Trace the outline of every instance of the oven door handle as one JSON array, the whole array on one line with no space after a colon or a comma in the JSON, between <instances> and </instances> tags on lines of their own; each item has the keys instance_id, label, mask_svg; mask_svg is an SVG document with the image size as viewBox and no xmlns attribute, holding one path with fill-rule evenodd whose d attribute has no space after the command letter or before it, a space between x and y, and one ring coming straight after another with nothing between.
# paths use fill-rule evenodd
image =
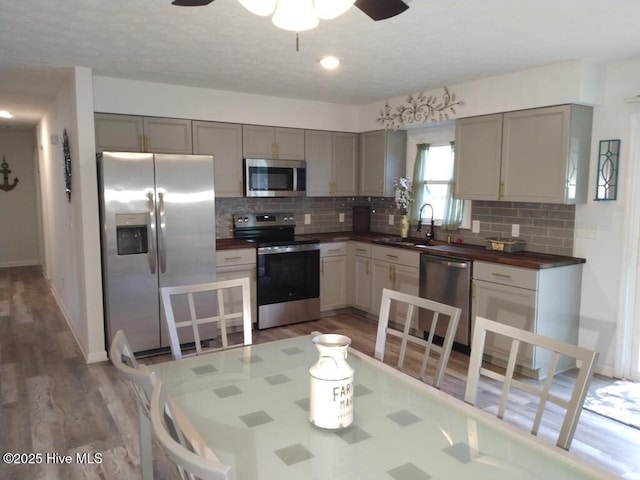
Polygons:
<instances>
[{"instance_id":1,"label":"oven door handle","mask_svg":"<svg viewBox=\"0 0 640 480\"><path fill-rule=\"evenodd\" d=\"M296 245L263 247L259 247L257 251L258 255L264 255L286 253L291 253L309 251L320 250L320 244L318 243L316 244L304 244Z\"/></svg>"}]
</instances>

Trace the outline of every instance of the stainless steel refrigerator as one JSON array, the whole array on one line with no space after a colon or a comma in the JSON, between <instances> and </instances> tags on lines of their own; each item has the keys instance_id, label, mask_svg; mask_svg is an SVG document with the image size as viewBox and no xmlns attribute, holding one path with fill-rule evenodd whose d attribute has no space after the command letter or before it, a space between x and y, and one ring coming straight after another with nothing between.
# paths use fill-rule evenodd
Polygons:
<instances>
[{"instance_id":1,"label":"stainless steel refrigerator","mask_svg":"<svg viewBox=\"0 0 640 480\"><path fill-rule=\"evenodd\" d=\"M118 329L124 331L133 350L137 352L169 346L169 339L159 296L159 287L211 282L215 280L215 206L213 156L110 152L104 152L98 156L101 190L101 233L106 337L108 345Z\"/></svg>"}]
</instances>

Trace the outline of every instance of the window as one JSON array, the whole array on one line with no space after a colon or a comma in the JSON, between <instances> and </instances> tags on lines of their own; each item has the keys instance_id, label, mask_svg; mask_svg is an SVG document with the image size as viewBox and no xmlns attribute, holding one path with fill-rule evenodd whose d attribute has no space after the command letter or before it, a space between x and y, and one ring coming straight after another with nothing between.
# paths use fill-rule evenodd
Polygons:
<instances>
[{"instance_id":1,"label":"window","mask_svg":"<svg viewBox=\"0 0 640 480\"><path fill-rule=\"evenodd\" d=\"M425 149L425 144L428 144L428 152L423 151L424 159L424 164L419 174L414 171L415 164L408 170L422 177L419 181L414 180L414 194L416 201L411 217L415 222L420 208L424 203L432 204L435 223L442 226L445 216L445 211L447 207L447 198L453 187L453 172L455 157L455 148L452 142L454 138L454 129L452 124L438 127L427 128L414 134L410 131L408 140L409 144L408 152L411 163L416 160L419 149ZM462 222L459 228L470 228L471 201L465 201L462 205ZM431 209L425 207L422 212L422 222L429 222L431 218Z\"/></svg>"}]
</instances>

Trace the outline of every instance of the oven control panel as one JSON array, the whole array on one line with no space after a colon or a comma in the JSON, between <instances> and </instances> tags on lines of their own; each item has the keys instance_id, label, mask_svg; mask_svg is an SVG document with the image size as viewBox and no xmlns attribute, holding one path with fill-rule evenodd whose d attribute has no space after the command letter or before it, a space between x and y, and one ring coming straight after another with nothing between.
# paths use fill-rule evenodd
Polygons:
<instances>
[{"instance_id":1,"label":"oven control panel","mask_svg":"<svg viewBox=\"0 0 640 480\"><path fill-rule=\"evenodd\" d=\"M288 226L295 226L295 218L293 213L259 213L255 214L241 214L233 216L234 228L240 228L265 227Z\"/></svg>"}]
</instances>

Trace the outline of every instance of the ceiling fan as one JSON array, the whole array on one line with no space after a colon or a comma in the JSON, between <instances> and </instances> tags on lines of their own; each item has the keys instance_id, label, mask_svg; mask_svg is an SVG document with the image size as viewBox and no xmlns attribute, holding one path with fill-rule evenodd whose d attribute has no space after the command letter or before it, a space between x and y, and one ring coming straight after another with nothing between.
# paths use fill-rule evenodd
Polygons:
<instances>
[{"instance_id":1,"label":"ceiling fan","mask_svg":"<svg viewBox=\"0 0 640 480\"><path fill-rule=\"evenodd\" d=\"M375 21L382 20L393 17L407 10L409 7L403 0L355 0L355 6ZM205 6L213 2L215 0L173 0L171 4L179 6Z\"/></svg>"}]
</instances>

